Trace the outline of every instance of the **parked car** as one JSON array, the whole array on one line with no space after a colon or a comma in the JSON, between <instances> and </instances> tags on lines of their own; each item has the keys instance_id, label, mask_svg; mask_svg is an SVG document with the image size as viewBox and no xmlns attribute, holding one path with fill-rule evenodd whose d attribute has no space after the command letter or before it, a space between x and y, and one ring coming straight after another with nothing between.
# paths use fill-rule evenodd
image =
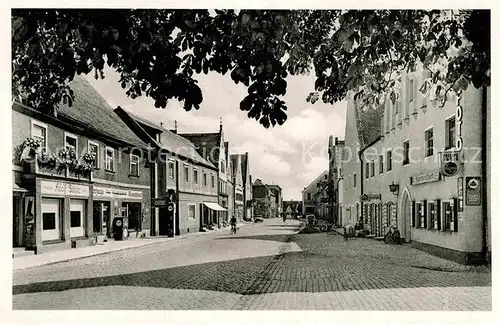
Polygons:
<instances>
[{"instance_id":1,"label":"parked car","mask_svg":"<svg viewBox=\"0 0 500 325\"><path fill-rule=\"evenodd\" d=\"M317 223L317 219L316 219L315 215L309 214L310 215L306 215L307 224L310 225L315 225Z\"/></svg>"}]
</instances>

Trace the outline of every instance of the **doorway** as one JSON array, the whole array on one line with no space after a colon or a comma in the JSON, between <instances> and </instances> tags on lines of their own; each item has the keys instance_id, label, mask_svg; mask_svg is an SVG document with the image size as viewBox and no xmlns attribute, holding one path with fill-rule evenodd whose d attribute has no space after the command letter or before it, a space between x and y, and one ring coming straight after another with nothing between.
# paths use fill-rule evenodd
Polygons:
<instances>
[{"instance_id":1,"label":"doorway","mask_svg":"<svg viewBox=\"0 0 500 325\"><path fill-rule=\"evenodd\" d=\"M85 210L85 200L70 199L70 237L72 238L81 237L85 236L85 223L84 216L86 215Z\"/></svg>"},{"instance_id":2,"label":"doorway","mask_svg":"<svg viewBox=\"0 0 500 325\"><path fill-rule=\"evenodd\" d=\"M401 233L405 240L405 242L411 242L411 203L408 191L404 191L401 207L402 211L401 226Z\"/></svg>"},{"instance_id":3,"label":"doorway","mask_svg":"<svg viewBox=\"0 0 500 325\"><path fill-rule=\"evenodd\" d=\"M101 233L108 236L108 222L110 214L110 201L93 201L93 233Z\"/></svg>"}]
</instances>

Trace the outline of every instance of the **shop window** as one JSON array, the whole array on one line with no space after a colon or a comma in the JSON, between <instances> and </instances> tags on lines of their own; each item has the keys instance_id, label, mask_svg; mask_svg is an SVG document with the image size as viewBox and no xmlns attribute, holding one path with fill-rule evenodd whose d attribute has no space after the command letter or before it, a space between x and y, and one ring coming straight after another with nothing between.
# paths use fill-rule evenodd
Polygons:
<instances>
[{"instance_id":1,"label":"shop window","mask_svg":"<svg viewBox=\"0 0 500 325\"><path fill-rule=\"evenodd\" d=\"M139 156L130 154L130 175L133 176L139 176Z\"/></svg>"},{"instance_id":2,"label":"shop window","mask_svg":"<svg viewBox=\"0 0 500 325\"><path fill-rule=\"evenodd\" d=\"M442 207L443 213L443 230L448 231L456 231L458 230L457 219L457 213L456 208L457 204L456 199L453 199L449 200L443 201Z\"/></svg>"},{"instance_id":3,"label":"shop window","mask_svg":"<svg viewBox=\"0 0 500 325\"><path fill-rule=\"evenodd\" d=\"M100 157L99 156L99 147L98 143L91 141L89 141L88 144L88 153L94 155L95 159L92 163L92 166L97 169L98 168L99 168Z\"/></svg>"},{"instance_id":4,"label":"shop window","mask_svg":"<svg viewBox=\"0 0 500 325\"><path fill-rule=\"evenodd\" d=\"M188 205L188 217L192 219L196 219L195 218L196 207L197 206L189 204L191 205Z\"/></svg>"},{"instance_id":5,"label":"shop window","mask_svg":"<svg viewBox=\"0 0 500 325\"><path fill-rule=\"evenodd\" d=\"M112 148L107 147L106 150L106 154L105 167L106 171L109 171L114 172L115 170L115 156L114 149Z\"/></svg>"},{"instance_id":6,"label":"shop window","mask_svg":"<svg viewBox=\"0 0 500 325\"><path fill-rule=\"evenodd\" d=\"M80 237L84 236L84 222L83 218L85 214L85 200L70 199L70 237Z\"/></svg>"},{"instance_id":7,"label":"shop window","mask_svg":"<svg viewBox=\"0 0 500 325\"><path fill-rule=\"evenodd\" d=\"M433 154L433 129L431 128L425 131L426 154L426 157L432 156Z\"/></svg>"},{"instance_id":8,"label":"shop window","mask_svg":"<svg viewBox=\"0 0 500 325\"><path fill-rule=\"evenodd\" d=\"M70 226L74 228L75 227L80 227L82 226L81 221L81 212L79 211L71 211L70 214Z\"/></svg>"},{"instance_id":9,"label":"shop window","mask_svg":"<svg viewBox=\"0 0 500 325\"><path fill-rule=\"evenodd\" d=\"M65 135L65 149L69 151L73 151L76 155L77 153L77 138L75 135L68 133L65 132L64 137Z\"/></svg>"},{"instance_id":10,"label":"shop window","mask_svg":"<svg viewBox=\"0 0 500 325\"><path fill-rule=\"evenodd\" d=\"M403 165L405 165L409 164L409 141L404 141L403 144Z\"/></svg>"},{"instance_id":11,"label":"shop window","mask_svg":"<svg viewBox=\"0 0 500 325\"><path fill-rule=\"evenodd\" d=\"M31 137L37 140L41 143L41 148L46 151L47 147L47 125L36 121L32 121L31 128Z\"/></svg>"},{"instance_id":12,"label":"shop window","mask_svg":"<svg viewBox=\"0 0 500 325\"><path fill-rule=\"evenodd\" d=\"M172 178L173 180L174 176L175 164L173 161L169 161L168 164L168 174L169 178Z\"/></svg>"},{"instance_id":13,"label":"shop window","mask_svg":"<svg viewBox=\"0 0 500 325\"><path fill-rule=\"evenodd\" d=\"M455 121L455 117L453 117L447 120L446 121L446 127L445 142L446 140L445 149L447 150L455 147L455 140L456 130Z\"/></svg>"},{"instance_id":14,"label":"shop window","mask_svg":"<svg viewBox=\"0 0 500 325\"><path fill-rule=\"evenodd\" d=\"M42 214L43 222L42 221L43 228L41 229L46 230L56 230L56 213L54 212L49 212L48 213L44 213Z\"/></svg>"}]
</instances>

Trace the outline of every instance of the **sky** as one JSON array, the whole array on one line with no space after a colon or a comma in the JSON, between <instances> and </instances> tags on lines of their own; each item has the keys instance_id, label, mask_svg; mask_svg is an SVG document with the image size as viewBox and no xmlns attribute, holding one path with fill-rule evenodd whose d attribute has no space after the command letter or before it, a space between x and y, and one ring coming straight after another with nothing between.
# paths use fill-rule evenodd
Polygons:
<instances>
[{"instance_id":1,"label":"sky","mask_svg":"<svg viewBox=\"0 0 500 325\"><path fill-rule=\"evenodd\" d=\"M290 76L286 79L288 84L287 93L283 98L288 106L288 120L281 126L277 125L266 129L257 120L248 118L247 113L239 109L239 104L246 94L246 87L240 84L236 86L228 74L224 76L212 73L195 76L203 93L203 100L199 110L185 111L177 100L171 100L165 109L155 107L152 98L139 97L134 100L128 98L118 82L119 76L109 68L104 69L105 79L94 80L92 73L85 77L97 89L113 108L120 106L157 124L163 122L165 128L173 129L176 120L179 133L218 132L221 117L225 141L229 141L229 150L231 154L248 152L250 172L253 180L259 179L266 184L277 184L283 189L283 200L301 200L301 191L323 172L328 169L328 153L327 148L329 134L344 140L345 129L346 101L331 105L318 101L314 105L306 102L307 95L314 90L314 75L304 76Z\"/></svg>"}]
</instances>

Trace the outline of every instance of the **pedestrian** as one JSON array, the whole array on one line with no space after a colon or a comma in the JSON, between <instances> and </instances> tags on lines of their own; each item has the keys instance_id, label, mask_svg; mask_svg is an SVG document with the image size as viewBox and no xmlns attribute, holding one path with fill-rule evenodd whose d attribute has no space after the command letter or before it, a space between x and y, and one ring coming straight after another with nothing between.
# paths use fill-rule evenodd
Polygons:
<instances>
[{"instance_id":1,"label":"pedestrian","mask_svg":"<svg viewBox=\"0 0 500 325\"><path fill-rule=\"evenodd\" d=\"M286 223L286 214L283 213L282 215L283 217L283 222Z\"/></svg>"}]
</instances>

